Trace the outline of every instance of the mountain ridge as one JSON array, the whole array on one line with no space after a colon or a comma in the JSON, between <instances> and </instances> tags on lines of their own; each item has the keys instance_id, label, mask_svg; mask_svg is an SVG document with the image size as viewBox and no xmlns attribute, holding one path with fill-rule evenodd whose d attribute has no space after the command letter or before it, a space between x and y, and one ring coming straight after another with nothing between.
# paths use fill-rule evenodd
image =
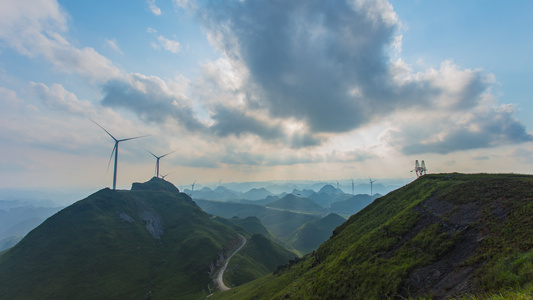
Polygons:
<instances>
[{"instance_id":1,"label":"mountain ridge","mask_svg":"<svg viewBox=\"0 0 533 300\"><path fill-rule=\"evenodd\" d=\"M453 174L426 174L410 184L376 200L334 230L332 237L312 253L279 269L273 274L236 288L232 292L230 299L252 299L315 298L329 299L350 298L354 299L371 298L378 299L419 297L437 299L475 295L488 298L492 295L522 295L527 298L533 291L531 283L533 279L533 176L509 174ZM227 299L228 293L220 293L213 299Z\"/></svg>"},{"instance_id":2,"label":"mountain ridge","mask_svg":"<svg viewBox=\"0 0 533 300\"><path fill-rule=\"evenodd\" d=\"M49 218L31 232L15 246L0 254L0 289L5 299L86 299L187 298L203 298L214 285L211 276L230 251L234 242L239 240L238 233L232 227L212 219L209 215L199 208L192 199L169 183L159 178L153 178L145 183L134 183L131 191L103 189L63 209ZM261 261L251 260L261 266ZM254 276L265 275L257 272ZM285 263L288 259L277 262Z\"/></svg>"}]
</instances>

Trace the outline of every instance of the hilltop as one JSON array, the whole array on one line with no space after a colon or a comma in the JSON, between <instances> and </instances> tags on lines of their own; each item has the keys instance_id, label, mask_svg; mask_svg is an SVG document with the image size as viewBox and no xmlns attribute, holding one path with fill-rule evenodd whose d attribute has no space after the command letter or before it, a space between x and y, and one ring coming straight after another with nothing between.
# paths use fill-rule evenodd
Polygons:
<instances>
[{"instance_id":1,"label":"hilltop","mask_svg":"<svg viewBox=\"0 0 533 300\"><path fill-rule=\"evenodd\" d=\"M492 296L526 299L533 293L533 177L524 175L478 174L473 175L457 174L424 175L410 184L376 200L334 230L333 236L312 253L279 269L275 273L238 287L231 291L215 295L212 299L304 299L313 297L319 299L356 299L371 298L378 299L420 297L438 299L471 295L483 298Z\"/></svg>"},{"instance_id":2,"label":"hilltop","mask_svg":"<svg viewBox=\"0 0 533 300\"><path fill-rule=\"evenodd\" d=\"M222 223L212 218L198 207L194 201L171 184L159 178L154 178L145 183L133 183L131 191L103 189L65 208L48 219L32 231L19 243L0 255L0 287L2 298L11 299L113 299L178 298L197 299L205 297L214 286L212 277L226 256L233 250L240 240L237 234L241 233L249 238L253 236L242 228ZM251 264L262 267L259 271L247 276L245 281L249 281L274 270L276 265L285 263L295 255L271 242L261 249L273 257L266 260L259 256L250 257L242 254ZM253 223L252 219L244 223Z\"/></svg>"},{"instance_id":3,"label":"hilltop","mask_svg":"<svg viewBox=\"0 0 533 300\"><path fill-rule=\"evenodd\" d=\"M265 205L267 207L288 210L288 211L311 212L322 212L323 208L308 198L304 198L296 196L292 194L289 194L279 199Z\"/></svg>"}]
</instances>

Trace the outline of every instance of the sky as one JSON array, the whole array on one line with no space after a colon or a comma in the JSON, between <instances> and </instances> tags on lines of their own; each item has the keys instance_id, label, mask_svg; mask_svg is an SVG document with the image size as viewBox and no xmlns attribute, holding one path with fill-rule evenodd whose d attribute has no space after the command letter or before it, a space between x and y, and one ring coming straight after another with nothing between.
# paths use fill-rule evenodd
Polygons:
<instances>
[{"instance_id":1,"label":"sky","mask_svg":"<svg viewBox=\"0 0 533 300\"><path fill-rule=\"evenodd\" d=\"M149 180L154 174L155 159L148 151L158 155L176 151L160 160L160 168L166 179L179 186L193 183L283 180L347 180L351 178L414 178L414 160L424 160L429 173L456 172L531 173L533 169L533 101L533 60L532 1L486 1L351 0L343 1L294 0L252 1L159 0L109 1L2 0L0 6L0 188L83 188L112 186L113 166L108 165L115 141L92 120L119 139L150 135L120 143L117 188L128 189L132 182Z\"/></svg>"}]
</instances>

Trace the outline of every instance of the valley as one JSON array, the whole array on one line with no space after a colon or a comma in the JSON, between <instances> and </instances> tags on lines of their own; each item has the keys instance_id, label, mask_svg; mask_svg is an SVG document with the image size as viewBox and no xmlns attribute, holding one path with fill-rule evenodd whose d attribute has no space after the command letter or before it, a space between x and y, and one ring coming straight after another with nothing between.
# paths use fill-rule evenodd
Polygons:
<instances>
[{"instance_id":1,"label":"valley","mask_svg":"<svg viewBox=\"0 0 533 300\"><path fill-rule=\"evenodd\" d=\"M377 299L418 297L435 299L462 298L472 295L489 298L495 295L526 297L532 293L533 237L533 176L502 174L452 174L425 175L405 186L363 205L371 196L323 192L336 190L331 186L322 187L322 199L310 192L276 196L265 189L258 192L266 199L250 200L209 200L192 198L165 180L154 178L144 183L133 183L131 191L103 189L59 211L29 233L17 245L0 253L0 291L10 299L41 299L45 298L108 299L125 298L162 299L180 298L187 299L242 299L373 298ZM330 210L337 205L354 210L364 207L346 219Z\"/></svg>"}]
</instances>

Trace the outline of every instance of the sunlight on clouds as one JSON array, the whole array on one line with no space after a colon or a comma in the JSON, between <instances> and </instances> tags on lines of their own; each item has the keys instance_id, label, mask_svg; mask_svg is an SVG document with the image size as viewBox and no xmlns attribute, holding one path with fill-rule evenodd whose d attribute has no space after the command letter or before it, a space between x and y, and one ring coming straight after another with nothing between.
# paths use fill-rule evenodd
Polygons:
<instances>
[{"instance_id":1,"label":"sunlight on clouds","mask_svg":"<svg viewBox=\"0 0 533 300\"><path fill-rule=\"evenodd\" d=\"M450 59L435 66L411 64L402 57L402 47L409 33L390 4L383 0L356 0L331 2L315 0L273 1L206 1L172 0L175 15L163 14L155 0L140 3L139 14L149 18L149 22L123 25L134 33L146 31L144 39L134 36L139 49L130 49L129 36L110 31L95 33L95 38L76 36L81 29L69 31L72 17L55 1L23 1L8 0L0 2L0 49L5 57L17 55L54 75L17 78L14 72L0 78L1 127L0 136L13 145L21 145L30 156L44 149L58 161L62 154L106 157L101 161L105 169L112 145L108 136L86 118L90 117L119 137L152 133L152 138L137 141L135 145L163 152L178 150L178 155L168 156L168 169L178 169L175 179L187 182L193 176L203 176L215 181L227 174L233 179L272 179L293 176L315 178L370 176L377 174L409 175L414 159L425 159L431 171L490 170L489 165L504 170L524 170L533 163L530 143L533 137L516 117L517 106L499 102L492 89L498 84L494 75L482 69L464 68ZM195 39L209 44L216 54L196 61L197 71L193 77L183 75L182 59L188 59L189 51L202 53ZM134 147L126 147L124 158L134 171L153 170L146 153ZM188 22L200 22L203 36L190 38ZM98 52L99 47L117 52L111 60ZM183 28L161 27L171 21ZM185 9L193 21L180 19L185 15ZM158 71L158 63L171 71ZM36 161L35 168L49 167ZM143 56L131 56L136 50Z\"/></svg>"},{"instance_id":2,"label":"sunlight on clouds","mask_svg":"<svg viewBox=\"0 0 533 300\"><path fill-rule=\"evenodd\" d=\"M48 108L56 110L62 110L88 117L94 116L96 112L89 101L85 101L77 99L76 95L64 89L63 85L57 84L53 84L50 88L43 84L31 82L30 84L33 92L37 97L41 99Z\"/></svg>"}]
</instances>

